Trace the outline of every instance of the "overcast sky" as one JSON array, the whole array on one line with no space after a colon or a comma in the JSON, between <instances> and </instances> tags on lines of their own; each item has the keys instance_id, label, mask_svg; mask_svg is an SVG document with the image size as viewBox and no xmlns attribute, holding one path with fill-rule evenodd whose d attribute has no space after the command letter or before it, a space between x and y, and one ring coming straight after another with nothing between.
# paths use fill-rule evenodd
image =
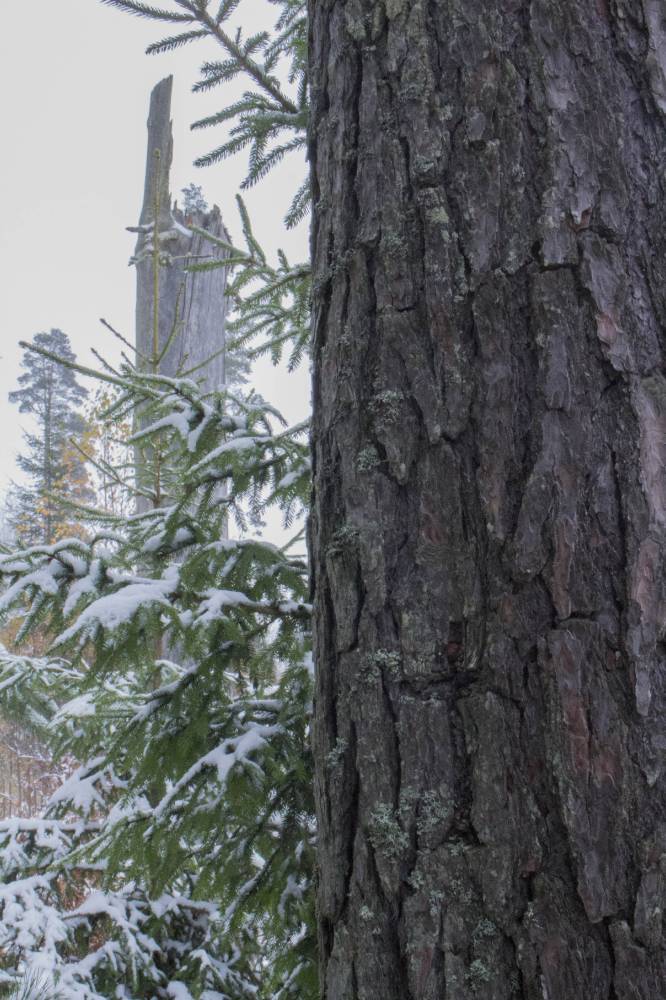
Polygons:
<instances>
[{"instance_id":1,"label":"overcast sky","mask_svg":"<svg viewBox=\"0 0 666 1000\"><path fill-rule=\"evenodd\" d=\"M91 345L112 357L116 347L98 322L101 315L133 339L135 275L127 263L136 238L124 228L137 222L141 203L146 148L146 123L150 90L159 79L173 72L174 161L172 171L172 194L192 181L201 185L210 204L217 203L234 238L240 235L234 199L247 165L243 156L203 170L192 166L193 159L224 141L222 130L189 131L189 123L223 106L223 91L200 95L190 93L200 63L217 52L206 40L165 56L145 56L145 47L174 27L127 16L94 0L34 0L10 4L4 0L0 46L1 137L0 182L3 203L0 213L0 305L2 324L0 358L0 492L15 474L15 456L20 447L22 418L6 398L19 375L20 340L29 340L38 331L59 327L67 333L80 360L91 364ZM280 221L305 166L295 157L246 195L257 233L269 250L281 244L295 261L307 256L307 224L286 235ZM290 377L262 362L256 374L256 387L292 420L300 419L308 406L307 371ZM248 31L269 25L276 12L261 0L243 0L239 18Z\"/></svg>"}]
</instances>

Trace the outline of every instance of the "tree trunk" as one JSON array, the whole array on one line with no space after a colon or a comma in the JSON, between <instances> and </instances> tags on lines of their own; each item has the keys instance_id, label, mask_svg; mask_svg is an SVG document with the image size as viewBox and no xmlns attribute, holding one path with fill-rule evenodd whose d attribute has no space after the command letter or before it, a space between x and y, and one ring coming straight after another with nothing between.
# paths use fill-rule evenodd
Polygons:
<instances>
[{"instance_id":1,"label":"tree trunk","mask_svg":"<svg viewBox=\"0 0 666 1000\"><path fill-rule=\"evenodd\" d=\"M193 377L202 379L207 388L218 388L224 381L225 298L226 268L187 274L185 269L192 263L224 258L224 251L191 231L190 226L205 229L218 238L229 240L217 205L210 211L197 211L188 217L171 202L169 179L173 145L170 115L172 77L166 77L152 90L148 122L148 141L143 203L139 225L139 234L134 260L137 266L136 343L144 367L149 367L152 360L161 374L173 375L198 368ZM153 255L156 208L160 260L158 290L157 345L154 341L154 278ZM157 359L166 346L164 357Z\"/></svg>"},{"instance_id":2,"label":"tree trunk","mask_svg":"<svg viewBox=\"0 0 666 1000\"><path fill-rule=\"evenodd\" d=\"M666 288L666 30L661 0L346 0L310 0L314 211L315 489L312 531L317 677L315 736L320 855L319 910L323 997L332 1000L664 1000L666 960L662 922L666 868L665 724L666 382L664 375Z\"/></svg>"},{"instance_id":3,"label":"tree trunk","mask_svg":"<svg viewBox=\"0 0 666 1000\"><path fill-rule=\"evenodd\" d=\"M43 443L43 493L40 499L43 506L43 528L42 543L48 545L54 542L54 532L52 502L51 493L53 489L53 469L52 465L53 453L52 433L53 429L52 411L53 407L53 374L49 368L47 379L44 412Z\"/></svg>"},{"instance_id":4,"label":"tree trunk","mask_svg":"<svg viewBox=\"0 0 666 1000\"><path fill-rule=\"evenodd\" d=\"M151 93L143 203L138 227L128 227L139 233L133 261L137 269L136 332L135 340L139 368L169 376L184 375L201 382L206 389L219 389L225 381L225 292L227 269L222 267L202 272L187 272L186 268L193 263L224 259L226 251L192 231L191 226L206 230L219 239L229 240L218 206L209 211L198 210L187 216L171 201L170 176L173 149L172 126L170 115L173 77L159 81ZM150 448L143 448L144 455L139 454L137 468L151 467ZM145 486L153 488L154 469L147 474ZM148 506L144 498L138 500L139 510Z\"/></svg>"}]
</instances>

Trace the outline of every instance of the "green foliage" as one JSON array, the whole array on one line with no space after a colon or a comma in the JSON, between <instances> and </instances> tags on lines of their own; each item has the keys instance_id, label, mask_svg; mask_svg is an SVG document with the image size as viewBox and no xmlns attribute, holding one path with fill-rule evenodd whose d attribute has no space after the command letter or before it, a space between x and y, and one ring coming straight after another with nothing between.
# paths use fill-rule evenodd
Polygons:
<instances>
[{"instance_id":1,"label":"green foliage","mask_svg":"<svg viewBox=\"0 0 666 1000\"><path fill-rule=\"evenodd\" d=\"M90 537L36 546L0 557L0 613L23 617L23 635L44 624L55 637L51 656L38 660L6 654L0 661L0 697L7 708L26 712L50 733L58 754L82 765L53 798L49 821L65 825L78 815L80 823L56 858L35 857L36 843L15 870L5 869L4 882L41 872L24 905L42 913L45 928L57 918L69 928L55 873L99 872L77 909L84 941L102 933L107 949L89 973L68 932L50 945L56 972L82 998L111 995L118 946L135 948L135 981L153 984L155 997L169 997L175 981L195 997L201 989L214 989L230 999L316 996L311 885L314 833L308 724L311 693L307 568L303 558L246 533L272 503L289 519L303 506L310 482L305 427L285 428L278 414L255 394L206 393L192 380L144 373L125 365L117 376L102 372L142 414L141 426L127 445L142 441L170 456L165 478L146 509L127 518L108 514L101 529L92 510ZM44 943L38 936L27 950L0 921L0 940L15 962L29 966ZM8 831L4 849L0 830L0 860L15 857L24 832ZM177 928L160 917L160 900L179 900ZM226 535L230 519L240 527L238 538ZM142 945L148 932L156 947Z\"/></svg>"},{"instance_id":2,"label":"green foliage","mask_svg":"<svg viewBox=\"0 0 666 1000\"><path fill-rule=\"evenodd\" d=\"M291 265L283 252L279 250L277 266L270 263L265 252L255 237L245 205L241 197L237 197L246 249L240 250L202 230L195 231L228 252L224 264L234 270L226 292L234 307L234 314L227 327L231 352L243 351L250 359L268 353L275 364L280 360L285 347L289 346L288 367L292 371L307 353L309 338L311 271L308 264ZM216 262L191 265L190 271L206 270L220 265Z\"/></svg>"}]
</instances>

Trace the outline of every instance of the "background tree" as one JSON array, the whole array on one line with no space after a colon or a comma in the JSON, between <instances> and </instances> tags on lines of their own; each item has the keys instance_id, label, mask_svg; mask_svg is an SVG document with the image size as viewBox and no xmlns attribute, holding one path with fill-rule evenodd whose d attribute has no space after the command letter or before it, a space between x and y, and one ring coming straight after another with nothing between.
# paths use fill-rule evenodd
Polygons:
<instances>
[{"instance_id":1,"label":"background tree","mask_svg":"<svg viewBox=\"0 0 666 1000\"><path fill-rule=\"evenodd\" d=\"M30 416L36 426L35 432L24 433L26 451L18 456L18 465L28 478L28 484L13 484L8 493L6 511L9 544L51 543L64 534L80 534L80 519L72 513L71 503L92 501L91 481L80 451L87 447L94 434L94 425L84 416L81 407L88 394L71 369L66 369L45 357L24 352L18 390L10 393L10 400L18 404L20 412ZM54 763L42 733L36 732L29 718L3 717L0 721L0 815L4 817L34 817L40 813L49 795L67 771ZM52 351L60 352L69 362L75 359L67 337L60 329L35 335L35 342ZM24 652L39 656L49 646L50 638L43 629L35 628L23 646ZM21 625L14 620L4 623L0 631L0 642L11 646Z\"/></svg>"},{"instance_id":2,"label":"background tree","mask_svg":"<svg viewBox=\"0 0 666 1000\"><path fill-rule=\"evenodd\" d=\"M55 539L64 516L55 498L58 491L71 499L89 499L88 476L81 456L71 442L72 437L81 439L87 429L80 408L87 396L87 391L77 380L75 373L45 356L25 352L21 365L23 371L18 380L20 388L9 394L10 401L18 404L20 413L30 415L36 425L35 432L24 432L26 451L18 456L18 465L28 478L28 485L14 486L11 495L11 522L21 540L26 543L39 541L49 543ZM35 335L35 343L67 361L75 361L67 335L57 329Z\"/></svg>"},{"instance_id":3,"label":"background tree","mask_svg":"<svg viewBox=\"0 0 666 1000\"><path fill-rule=\"evenodd\" d=\"M389 0L385 3L310 0L311 148L314 216L314 509L312 514L317 680L314 742L319 828L319 918L325 999L574 1000L659 1000L666 985L663 905L666 793L663 751L665 704L666 406L665 354L666 108L663 7L656 2L614 3Z\"/></svg>"},{"instance_id":4,"label":"background tree","mask_svg":"<svg viewBox=\"0 0 666 1000\"><path fill-rule=\"evenodd\" d=\"M209 207L201 186L193 184L193 182L182 189L183 201L182 209L186 216L196 212L206 213Z\"/></svg>"}]
</instances>

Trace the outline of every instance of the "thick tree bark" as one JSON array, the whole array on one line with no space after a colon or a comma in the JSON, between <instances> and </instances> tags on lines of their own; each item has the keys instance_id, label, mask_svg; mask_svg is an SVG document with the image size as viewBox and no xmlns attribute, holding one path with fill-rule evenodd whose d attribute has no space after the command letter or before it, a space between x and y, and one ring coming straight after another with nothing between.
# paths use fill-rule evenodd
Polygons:
<instances>
[{"instance_id":1,"label":"thick tree bark","mask_svg":"<svg viewBox=\"0 0 666 1000\"><path fill-rule=\"evenodd\" d=\"M314 210L315 498L312 520L317 678L315 733L320 849L319 908L323 996L332 1000L664 1000L666 964L662 919L666 865L665 725L666 383L666 30L662 0L310 0Z\"/></svg>"}]
</instances>

